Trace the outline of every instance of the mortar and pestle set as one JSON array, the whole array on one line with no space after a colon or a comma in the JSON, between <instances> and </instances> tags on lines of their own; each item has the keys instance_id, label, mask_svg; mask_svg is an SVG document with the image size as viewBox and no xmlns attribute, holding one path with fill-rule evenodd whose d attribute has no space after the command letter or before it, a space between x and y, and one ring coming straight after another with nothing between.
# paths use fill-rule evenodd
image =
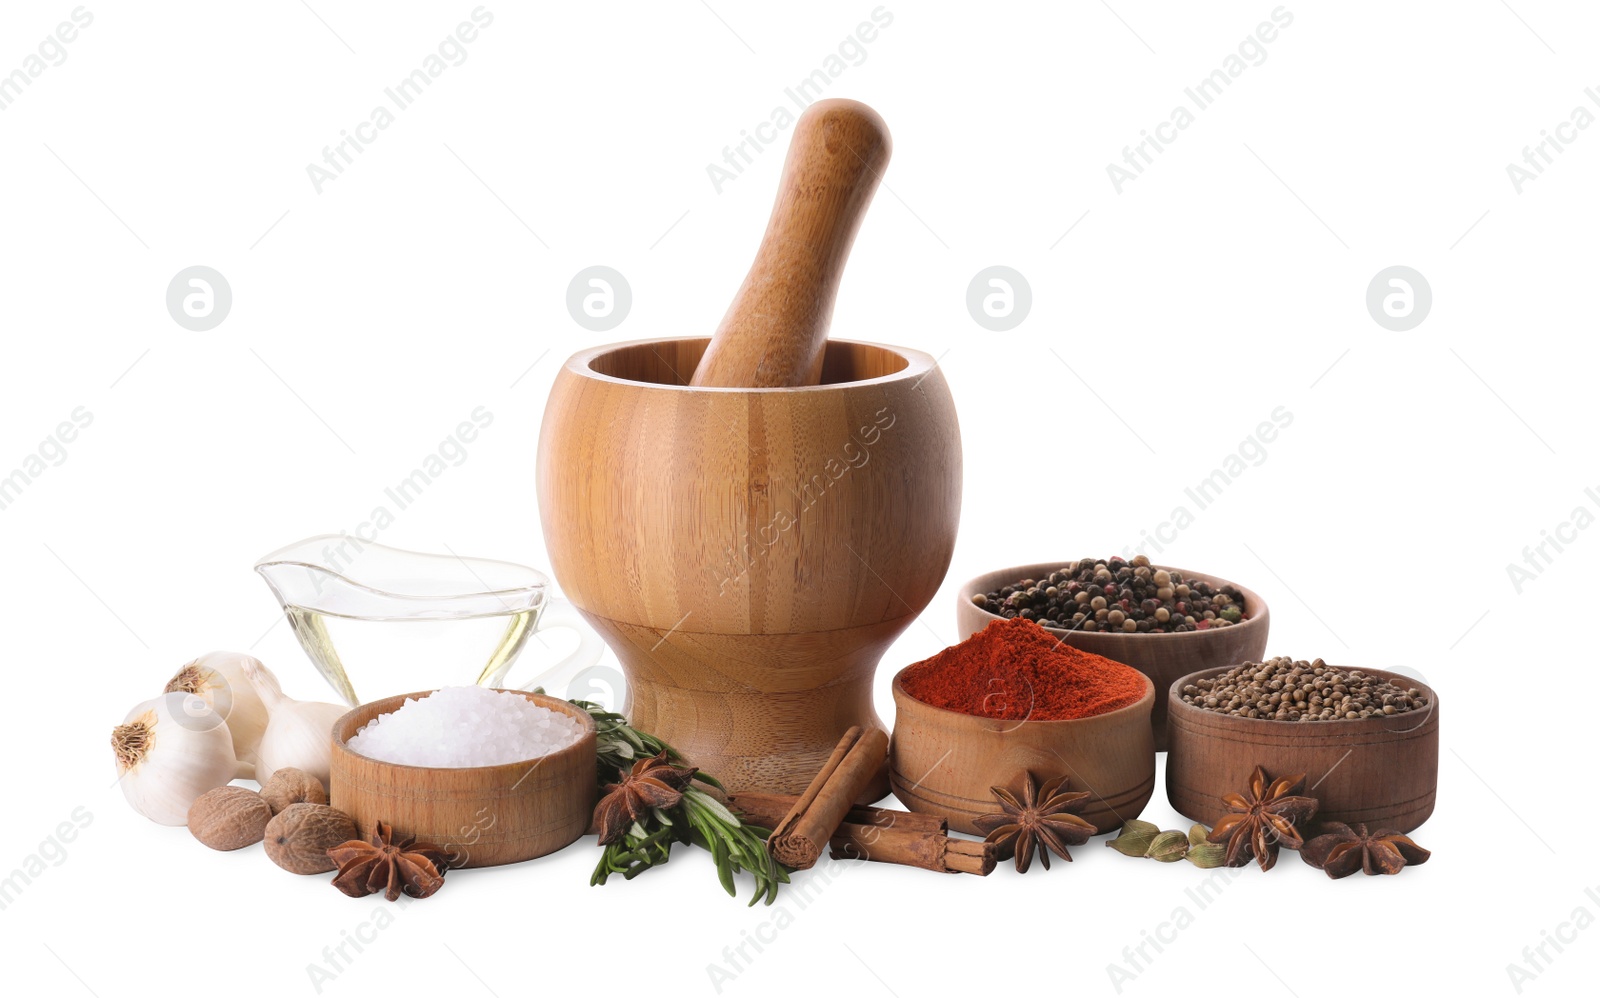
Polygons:
<instances>
[{"instance_id":1,"label":"mortar and pestle set","mask_svg":"<svg viewBox=\"0 0 1600 998\"><path fill-rule=\"evenodd\" d=\"M714 336L643 340L582 350L566 361L548 399L538 453L538 497L550 560L568 598L615 651L627 676L627 711L632 723L661 737L731 788L800 794L849 727L884 728L872 705L872 680L881 655L934 597L951 560L960 509L962 466L957 417L947 384L931 356L908 348L826 338L843 265L890 154L889 132L875 111L851 100L814 103L797 122L769 225L753 264ZM889 789L886 768L868 792L876 800Z\"/></svg>"}]
</instances>

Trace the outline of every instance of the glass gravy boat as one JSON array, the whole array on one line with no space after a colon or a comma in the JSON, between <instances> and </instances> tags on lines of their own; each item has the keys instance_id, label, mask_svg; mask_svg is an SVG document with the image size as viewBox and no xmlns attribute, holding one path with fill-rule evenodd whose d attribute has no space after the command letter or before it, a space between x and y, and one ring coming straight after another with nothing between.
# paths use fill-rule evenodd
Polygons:
<instances>
[{"instance_id":1,"label":"glass gravy boat","mask_svg":"<svg viewBox=\"0 0 1600 998\"><path fill-rule=\"evenodd\" d=\"M534 569L504 561L412 552L331 533L311 537L263 556L255 567L276 595L303 650L341 698L353 706L382 697L468 683L505 688L512 668L528 640L542 630L569 628L578 634L578 649L541 672L522 680L516 688L531 689L558 675L592 667L605 646L569 603L549 596L549 579Z\"/></svg>"}]
</instances>

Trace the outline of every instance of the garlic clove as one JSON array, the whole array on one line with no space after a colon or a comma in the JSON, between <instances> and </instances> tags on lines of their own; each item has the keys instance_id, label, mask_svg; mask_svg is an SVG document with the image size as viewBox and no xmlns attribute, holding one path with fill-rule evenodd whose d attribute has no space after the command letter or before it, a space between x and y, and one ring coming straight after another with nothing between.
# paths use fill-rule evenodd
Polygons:
<instances>
[{"instance_id":1,"label":"garlic clove","mask_svg":"<svg viewBox=\"0 0 1600 998\"><path fill-rule=\"evenodd\" d=\"M174 691L140 704L130 711L123 724L114 728L111 740L123 794L136 811L163 825L185 825L191 804L206 792L231 782L237 767L232 738L224 719L197 695Z\"/></svg>"},{"instance_id":2,"label":"garlic clove","mask_svg":"<svg viewBox=\"0 0 1600 998\"><path fill-rule=\"evenodd\" d=\"M337 704L295 700L283 694L275 676L261 664L252 660L243 664L244 670L266 707L269 719L257 752L256 769L258 781L266 782L281 768L296 768L314 776L326 786L330 783L331 773L333 726L350 708Z\"/></svg>"},{"instance_id":3,"label":"garlic clove","mask_svg":"<svg viewBox=\"0 0 1600 998\"><path fill-rule=\"evenodd\" d=\"M252 656L237 652L213 651L201 656L180 668L166 685L164 692L183 692L198 695L226 721L233 740L234 755L240 761L235 773L236 778L255 779L257 751L268 720L267 708L243 668L247 661L266 671L266 667Z\"/></svg>"}]
</instances>

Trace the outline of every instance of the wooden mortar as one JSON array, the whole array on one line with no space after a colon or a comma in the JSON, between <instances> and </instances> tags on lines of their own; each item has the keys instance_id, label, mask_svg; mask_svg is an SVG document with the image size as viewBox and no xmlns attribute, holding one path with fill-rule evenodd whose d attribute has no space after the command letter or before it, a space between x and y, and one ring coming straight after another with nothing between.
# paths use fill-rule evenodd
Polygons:
<instances>
[{"instance_id":1,"label":"wooden mortar","mask_svg":"<svg viewBox=\"0 0 1600 998\"><path fill-rule=\"evenodd\" d=\"M630 721L675 746L734 791L803 792L849 726L883 727L872 706L872 678L880 656L934 596L950 562L960 508L962 466L957 416L946 382L931 356L902 348L835 340L827 343L820 386L765 389L694 388L686 385L709 341L700 338L644 341L580 351L557 374L544 416L538 456L538 496L549 557L565 594L617 653L626 674ZM862 800L881 798L888 788L884 773Z\"/></svg>"},{"instance_id":2,"label":"wooden mortar","mask_svg":"<svg viewBox=\"0 0 1600 998\"><path fill-rule=\"evenodd\" d=\"M576 718L585 728L579 741L539 759L485 767L443 768L408 766L371 759L349 749L345 743L372 719L400 708L406 699L428 697L430 692L406 694L374 701L349 711L334 725L329 804L354 819L363 836L370 838L378 821L390 823L397 838L412 837L444 847L451 856L451 867L483 867L518 862L542 856L570 845L586 831L597 797L597 735L594 721L584 710L559 698L513 690L538 704Z\"/></svg>"}]
</instances>

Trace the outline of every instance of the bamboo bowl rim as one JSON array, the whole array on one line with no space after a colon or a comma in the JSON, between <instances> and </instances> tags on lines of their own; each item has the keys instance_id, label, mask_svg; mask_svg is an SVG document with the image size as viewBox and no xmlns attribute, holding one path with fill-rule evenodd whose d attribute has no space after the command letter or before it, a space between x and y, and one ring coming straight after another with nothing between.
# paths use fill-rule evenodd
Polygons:
<instances>
[{"instance_id":1,"label":"bamboo bowl rim","mask_svg":"<svg viewBox=\"0 0 1600 998\"><path fill-rule=\"evenodd\" d=\"M533 766L542 765L545 761L594 751L599 729L588 712L562 699L545 694L516 689L491 688L498 692L514 693L523 696L541 706L564 713L577 719L584 729L577 741L544 755L505 763L467 767L427 767L391 762L357 753L346 744L360 728L377 717L397 710L408 698L424 699L439 690L433 690L402 694L375 700L351 709L336 721L331 732L334 754L348 763L353 760L405 774L413 774L417 780L428 780L445 773L473 773L493 777L503 771L507 773ZM379 708L357 725L356 715L369 712Z\"/></svg>"},{"instance_id":2,"label":"bamboo bowl rim","mask_svg":"<svg viewBox=\"0 0 1600 998\"><path fill-rule=\"evenodd\" d=\"M660 337L618 342L587 348L570 355L563 369L581 378L602 381L648 391L751 395L822 392L905 381L919 381L937 367L937 359L919 350L868 341L829 338L827 347L869 347L889 353L906 362L900 370L873 378L795 387L715 387L667 384L635 380L602 373L593 368L593 362L605 355L628 349L655 345L703 342L709 344L710 336Z\"/></svg>"},{"instance_id":3,"label":"bamboo bowl rim","mask_svg":"<svg viewBox=\"0 0 1600 998\"><path fill-rule=\"evenodd\" d=\"M1226 725L1249 726L1262 725L1262 731L1292 729L1305 732L1309 736L1313 732L1332 734L1343 732L1353 734L1369 731L1396 731L1401 733L1421 729L1437 716L1438 695L1431 685L1403 674L1379 668L1340 665L1324 662L1333 667L1359 671L1393 681L1402 679L1409 688L1421 689L1428 699L1426 707L1392 715L1375 715L1371 717L1312 722L1242 717L1194 706L1182 700L1182 687L1201 679L1214 678L1242 663L1200 670L1175 679L1168 690L1169 720L1175 720L1179 713L1185 711ZM1394 727L1410 719L1416 722L1404 728Z\"/></svg>"},{"instance_id":4,"label":"bamboo bowl rim","mask_svg":"<svg viewBox=\"0 0 1600 998\"><path fill-rule=\"evenodd\" d=\"M1136 672L1144 681L1145 691L1134 703L1108 711L1077 718L1038 719L1030 718L1006 719L974 714L930 704L915 697L905 690L903 680L905 673L920 662L903 667L895 675L892 682L892 691L898 707L901 700L916 704L920 708L965 720L952 723L972 723L974 730L989 733L1006 733L1028 725L1043 730L1056 726L1084 725L1095 722L1102 724L1120 723L1133 716L1143 716L1146 724L1155 702L1155 686L1149 676L1130 666L1122 666Z\"/></svg>"},{"instance_id":5,"label":"bamboo bowl rim","mask_svg":"<svg viewBox=\"0 0 1600 998\"><path fill-rule=\"evenodd\" d=\"M1069 635L1097 640L1120 639L1154 646L1164 644L1170 645L1183 640L1200 640L1222 633L1242 634L1248 628L1265 626L1269 611L1266 602L1253 590L1221 577L1173 566L1152 564L1150 568L1181 573L1186 581L1192 579L1205 582L1214 587L1229 586L1239 590L1244 597L1246 608L1253 606L1259 611L1228 627L1182 632L1134 633L1111 631L1087 631L1073 628L1045 627L1046 632L1060 636ZM995 620L1008 619L970 602L972 596L987 591L978 588L979 581L996 575L1016 573L1014 579L1037 578L1040 570L1047 572L1059 570L1066 561L1040 563L984 572L964 582L959 591L959 598L977 612Z\"/></svg>"}]
</instances>

